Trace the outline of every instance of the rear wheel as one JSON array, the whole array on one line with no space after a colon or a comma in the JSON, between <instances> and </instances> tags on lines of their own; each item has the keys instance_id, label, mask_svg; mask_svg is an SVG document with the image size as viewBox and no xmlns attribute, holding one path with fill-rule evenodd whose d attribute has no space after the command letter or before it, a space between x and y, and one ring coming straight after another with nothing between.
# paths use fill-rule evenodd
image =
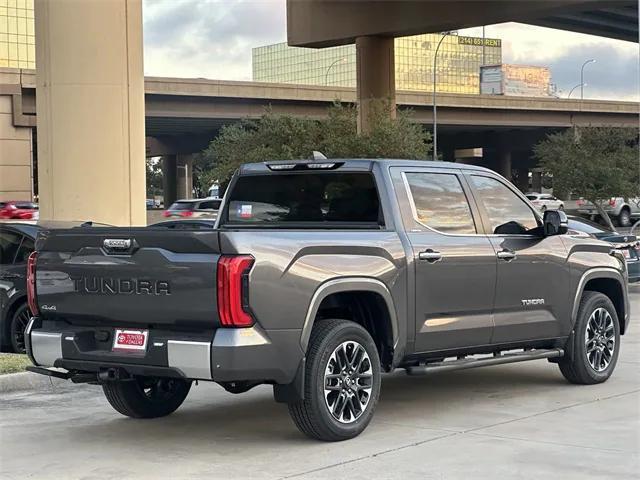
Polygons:
<instances>
[{"instance_id":1,"label":"rear wheel","mask_svg":"<svg viewBox=\"0 0 640 480\"><path fill-rule=\"evenodd\" d=\"M559 362L561 372L569 382L579 384L593 384L605 382L612 374L618 359L620 338L620 331L619 322L615 308L610 299L602 293L590 291L586 291L581 299L572 342L567 348L572 351L571 359L568 355Z\"/></svg>"},{"instance_id":2,"label":"rear wheel","mask_svg":"<svg viewBox=\"0 0 640 480\"><path fill-rule=\"evenodd\" d=\"M628 208L623 208L620 213L617 220L618 220L618 225L621 227L627 227L631 225L631 219L630 212Z\"/></svg>"},{"instance_id":3,"label":"rear wheel","mask_svg":"<svg viewBox=\"0 0 640 480\"><path fill-rule=\"evenodd\" d=\"M102 384L104 393L108 401L114 409L123 415L135 418L156 418L171 414L183 403L191 387L191 382L182 379L164 378L136 377L129 381L106 382Z\"/></svg>"},{"instance_id":4,"label":"rear wheel","mask_svg":"<svg viewBox=\"0 0 640 480\"><path fill-rule=\"evenodd\" d=\"M10 332L10 338L12 350L16 353L20 353L22 354L26 353L25 342L25 335L24 333L31 316L27 304L23 304L18 307L10 319L10 324L9 328Z\"/></svg>"},{"instance_id":5,"label":"rear wheel","mask_svg":"<svg viewBox=\"0 0 640 480\"><path fill-rule=\"evenodd\" d=\"M305 400L289 404L289 411L298 429L312 438L328 441L338 441L353 438L364 430L372 418L379 396L381 379L379 355L375 344L369 333L361 326L353 322L345 320L323 320L314 325L309 344L305 375Z\"/></svg>"}]
</instances>

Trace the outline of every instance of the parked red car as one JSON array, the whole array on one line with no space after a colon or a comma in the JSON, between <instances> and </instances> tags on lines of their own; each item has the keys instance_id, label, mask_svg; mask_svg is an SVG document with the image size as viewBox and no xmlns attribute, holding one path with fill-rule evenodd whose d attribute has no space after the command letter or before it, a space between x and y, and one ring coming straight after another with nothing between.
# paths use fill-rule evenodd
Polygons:
<instances>
[{"instance_id":1,"label":"parked red car","mask_svg":"<svg viewBox=\"0 0 640 480\"><path fill-rule=\"evenodd\" d=\"M35 203L27 201L0 201L0 219L29 220L33 220L38 219L38 205Z\"/></svg>"}]
</instances>

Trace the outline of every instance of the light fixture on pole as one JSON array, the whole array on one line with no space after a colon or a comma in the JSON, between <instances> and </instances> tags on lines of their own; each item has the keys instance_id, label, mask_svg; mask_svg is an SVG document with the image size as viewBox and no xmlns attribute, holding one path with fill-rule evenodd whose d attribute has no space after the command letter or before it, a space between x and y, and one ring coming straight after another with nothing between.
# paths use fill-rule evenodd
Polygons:
<instances>
[{"instance_id":1,"label":"light fixture on pole","mask_svg":"<svg viewBox=\"0 0 640 480\"><path fill-rule=\"evenodd\" d=\"M325 81L324 85L327 86L328 76L329 73L332 67L339 63L348 60L344 57L343 57L336 60L330 64L325 73Z\"/></svg>"},{"instance_id":2,"label":"light fixture on pole","mask_svg":"<svg viewBox=\"0 0 640 480\"><path fill-rule=\"evenodd\" d=\"M580 81L581 89L581 100L583 99L584 95L584 86L587 86L584 82L584 70L586 65L590 63L596 63L596 59L590 59L586 61L582 64L581 71Z\"/></svg>"},{"instance_id":3,"label":"light fixture on pole","mask_svg":"<svg viewBox=\"0 0 640 480\"><path fill-rule=\"evenodd\" d=\"M437 59L438 52L441 45L444 39L448 36L453 34L455 32L449 31L443 33L438 43L434 54L433 69L433 95L432 99L433 109L433 160L436 161L437 159L437 115L436 92L436 81Z\"/></svg>"}]
</instances>

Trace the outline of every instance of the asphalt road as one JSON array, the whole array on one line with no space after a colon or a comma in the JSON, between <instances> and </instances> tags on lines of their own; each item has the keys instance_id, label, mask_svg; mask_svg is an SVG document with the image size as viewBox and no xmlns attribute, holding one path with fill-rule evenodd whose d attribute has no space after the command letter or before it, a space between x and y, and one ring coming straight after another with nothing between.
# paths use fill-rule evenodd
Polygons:
<instances>
[{"instance_id":1,"label":"asphalt road","mask_svg":"<svg viewBox=\"0 0 640 480\"><path fill-rule=\"evenodd\" d=\"M99 387L73 386L48 394L8 394L0 397L0 479L196 479L227 478L386 479L499 479L510 478L640 479L640 327L635 321L623 339L620 359L614 376L602 386L574 386L565 382L555 365L540 361L419 377L408 377L401 371L385 377L378 412L368 429L357 439L340 443L319 443L303 437L293 426L284 405L274 404L270 387L259 387L246 394L235 396L212 384L195 386L183 407L170 417L154 420L133 420L121 416L109 407ZM633 311L640 309L640 288L632 288Z\"/></svg>"}]
</instances>

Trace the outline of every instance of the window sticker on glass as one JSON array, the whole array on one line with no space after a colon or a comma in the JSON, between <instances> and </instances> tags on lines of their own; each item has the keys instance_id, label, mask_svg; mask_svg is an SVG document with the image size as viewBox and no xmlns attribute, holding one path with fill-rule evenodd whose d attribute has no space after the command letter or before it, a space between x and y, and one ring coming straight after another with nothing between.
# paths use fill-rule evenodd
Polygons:
<instances>
[{"instance_id":1,"label":"window sticker on glass","mask_svg":"<svg viewBox=\"0 0 640 480\"><path fill-rule=\"evenodd\" d=\"M242 204L244 205L240 205L240 207L238 210L238 216L241 218L251 218L252 216L252 205Z\"/></svg>"}]
</instances>

